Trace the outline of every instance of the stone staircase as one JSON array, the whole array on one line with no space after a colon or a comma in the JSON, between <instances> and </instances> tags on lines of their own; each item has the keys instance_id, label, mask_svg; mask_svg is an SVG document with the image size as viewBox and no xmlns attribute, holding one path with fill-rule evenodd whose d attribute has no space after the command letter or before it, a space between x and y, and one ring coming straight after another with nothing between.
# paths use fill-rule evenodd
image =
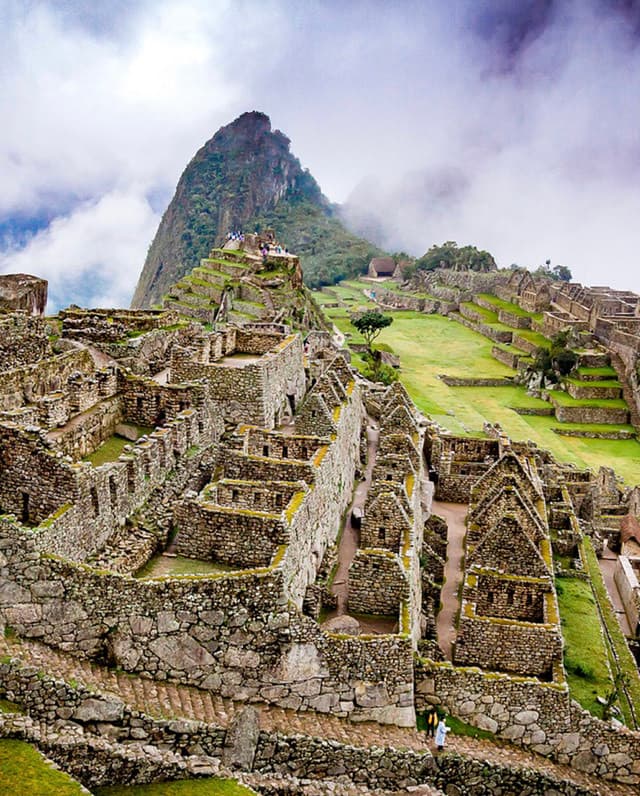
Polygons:
<instances>
[{"instance_id":1,"label":"stone staircase","mask_svg":"<svg viewBox=\"0 0 640 796\"><path fill-rule=\"evenodd\" d=\"M225 728L244 704L197 688L128 674L78 658L35 641L0 638L0 657L8 656L68 682L76 682L98 692L115 696L129 706L154 718L183 718L201 721ZM256 702L260 712L260 726L263 731L279 733L286 736L301 734L358 747L389 747L418 751L435 750L423 733L416 730L371 722L351 723L330 715L310 712L298 712ZM569 782L603 796L632 796L638 792L633 787L609 783L527 752L505 742L474 739L470 737L450 734L447 740L447 753L454 753L466 758L517 768L531 769L557 779Z\"/></svg>"}]
</instances>

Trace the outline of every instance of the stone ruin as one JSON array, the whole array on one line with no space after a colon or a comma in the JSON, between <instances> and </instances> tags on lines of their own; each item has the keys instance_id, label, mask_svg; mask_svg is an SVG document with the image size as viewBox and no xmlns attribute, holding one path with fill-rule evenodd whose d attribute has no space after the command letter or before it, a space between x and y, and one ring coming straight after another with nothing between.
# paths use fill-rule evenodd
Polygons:
<instances>
[{"instance_id":1,"label":"stone ruin","mask_svg":"<svg viewBox=\"0 0 640 796\"><path fill-rule=\"evenodd\" d=\"M29 316L43 316L46 308L48 291L48 281L35 276L24 274L6 274L0 276L0 312L22 312Z\"/></svg>"},{"instance_id":2,"label":"stone ruin","mask_svg":"<svg viewBox=\"0 0 640 796\"><path fill-rule=\"evenodd\" d=\"M552 546L575 547L581 534L578 518L607 516L607 505L632 506L634 498L614 484L559 465L535 446L515 444L494 427L481 440L447 434L420 414L399 382L381 391L362 381L324 331L296 332L273 311L267 319L230 317L205 326L169 300L163 310L68 309L52 320L13 310L0 315L0 621L8 636L148 680L194 687L226 699L305 713L329 714L342 719L414 727L417 711L432 703L550 758L588 771L597 746L601 777L638 784L640 775L626 760L640 753L639 735L611 728L571 704L562 666L562 637L553 579ZM434 498L469 506L459 623L452 661L437 647L436 618L447 553L447 524L431 512ZM367 489L356 546L348 563L346 613L378 617L377 632L332 630L326 614L337 609L332 584L344 520L366 470ZM47 744L48 714L28 699L27 672L17 660L0 665L0 694L26 699L34 716L44 720L37 742ZM120 737L127 714L121 703L108 710L96 695L105 736ZM55 685L56 716L74 716L79 690ZM426 781L424 757L407 762L415 782ZM200 568L183 575L169 571L176 556ZM133 723L130 740L152 737ZM107 740L100 754L116 754ZM375 433L375 458L367 456Z\"/></svg>"}]
</instances>

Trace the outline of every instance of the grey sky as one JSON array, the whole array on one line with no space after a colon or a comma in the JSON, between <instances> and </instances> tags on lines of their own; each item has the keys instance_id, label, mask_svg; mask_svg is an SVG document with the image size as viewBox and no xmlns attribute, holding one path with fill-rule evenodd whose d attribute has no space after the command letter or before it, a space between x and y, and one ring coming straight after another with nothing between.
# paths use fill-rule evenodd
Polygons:
<instances>
[{"instance_id":1,"label":"grey sky","mask_svg":"<svg viewBox=\"0 0 640 796\"><path fill-rule=\"evenodd\" d=\"M0 2L3 47L0 56L0 164L3 190L0 194L0 271L25 271L48 276L54 303L126 304L163 210L186 163L207 138L245 110L262 109L291 139L293 149L332 201L345 203L350 219L390 248L421 254L432 244L451 239L489 249L501 264L537 265L547 259L569 266L579 281L640 290L635 257L639 247L640 85L639 4L630 0L459 0L390 2L157 0L153 2Z\"/></svg>"}]
</instances>

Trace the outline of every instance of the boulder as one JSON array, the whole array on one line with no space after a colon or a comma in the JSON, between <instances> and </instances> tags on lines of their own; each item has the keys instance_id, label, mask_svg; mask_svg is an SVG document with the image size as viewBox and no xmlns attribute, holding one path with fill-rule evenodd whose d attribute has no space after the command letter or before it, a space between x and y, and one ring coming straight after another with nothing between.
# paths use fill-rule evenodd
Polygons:
<instances>
[{"instance_id":1,"label":"boulder","mask_svg":"<svg viewBox=\"0 0 640 796\"><path fill-rule=\"evenodd\" d=\"M223 762L226 767L248 771L252 770L256 750L260 731L259 724L259 712L254 706L246 706L235 715L228 727L223 750Z\"/></svg>"}]
</instances>

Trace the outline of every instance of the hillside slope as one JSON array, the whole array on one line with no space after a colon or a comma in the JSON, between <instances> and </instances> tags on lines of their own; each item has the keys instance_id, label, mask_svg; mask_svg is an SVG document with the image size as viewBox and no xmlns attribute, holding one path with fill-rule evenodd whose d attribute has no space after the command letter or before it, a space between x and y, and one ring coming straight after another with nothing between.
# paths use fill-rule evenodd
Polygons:
<instances>
[{"instance_id":1,"label":"hillside slope","mask_svg":"<svg viewBox=\"0 0 640 796\"><path fill-rule=\"evenodd\" d=\"M375 246L348 232L337 218L336 210L323 195L314 178L290 151L288 138L279 131L272 131L270 120L265 114L254 111L243 114L230 124L222 128L198 151L181 176L175 194L164 215L149 251L132 300L132 307L145 307L158 302L171 286L196 267L212 248L221 245L231 230L251 231L273 227L279 239L300 256L306 282L312 287L363 271L371 257L380 252Z\"/></svg>"}]
</instances>

